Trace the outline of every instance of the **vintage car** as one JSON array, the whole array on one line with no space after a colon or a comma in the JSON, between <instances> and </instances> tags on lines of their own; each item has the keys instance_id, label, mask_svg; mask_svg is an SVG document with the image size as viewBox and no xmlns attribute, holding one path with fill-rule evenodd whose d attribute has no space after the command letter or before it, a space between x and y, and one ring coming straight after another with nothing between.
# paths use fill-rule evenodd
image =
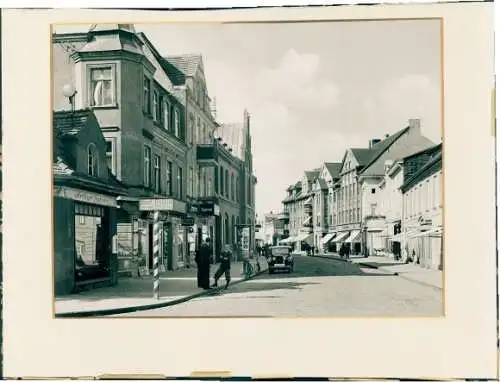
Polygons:
<instances>
[{"instance_id":1,"label":"vintage car","mask_svg":"<svg viewBox=\"0 0 500 382\"><path fill-rule=\"evenodd\" d=\"M289 273L293 272L294 268L294 259L292 255L292 251L291 247L287 246L271 246L268 250L268 255L267 260L269 273L272 274L278 271L285 271Z\"/></svg>"}]
</instances>

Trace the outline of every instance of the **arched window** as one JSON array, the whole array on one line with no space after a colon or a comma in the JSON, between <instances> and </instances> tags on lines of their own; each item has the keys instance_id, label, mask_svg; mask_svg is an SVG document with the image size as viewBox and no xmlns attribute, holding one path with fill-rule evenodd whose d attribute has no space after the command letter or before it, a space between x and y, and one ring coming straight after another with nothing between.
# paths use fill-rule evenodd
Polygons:
<instances>
[{"instance_id":1,"label":"arched window","mask_svg":"<svg viewBox=\"0 0 500 382\"><path fill-rule=\"evenodd\" d=\"M235 229L235 218L233 215L231 218L231 243L235 244L235 235L234 237Z\"/></svg>"},{"instance_id":2,"label":"arched window","mask_svg":"<svg viewBox=\"0 0 500 382\"><path fill-rule=\"evenodd\" d=\"M225 195L228 199L229 197L229 188L230 184L229 177L229 171L227 170L225 170Z\"/></svg>"},{"instance_id":3,"label":"arched window","mask_svg":"<svg viewBox=\"0 0 500 382\"><path fill-rule=\"evenodd\" d=\"M174 133L176 137L180 138L180 120L179 111L176 107L174 110Z\"/></svg>"},{"instance_id":4,"label":"arched window","mask_svg":"<svg viewBox=\"0 0 500 382\"><path fill-rule=\"evenodd\" d=\"M99 161L98 154L96 146L92 143L88 146L88 174L92 176L96 176L96 178L99 174Z\"/></svg>"}]
</instances>

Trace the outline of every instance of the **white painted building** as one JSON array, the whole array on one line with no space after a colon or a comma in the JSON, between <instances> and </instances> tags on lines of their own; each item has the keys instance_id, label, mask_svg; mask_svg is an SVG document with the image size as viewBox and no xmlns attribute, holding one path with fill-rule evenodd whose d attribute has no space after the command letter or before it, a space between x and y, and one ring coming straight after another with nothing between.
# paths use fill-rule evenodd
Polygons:
<instances>
[{"instance_id":1,"label":"white painted building","mask_svg":"<svg viewBox=\"0 0 500 382\"><path fill-rule=\"evenodd\" d=\"M401 188L403 196L403 207L401 243L404 258L408 258L423 267L433 269L443 269L442 232L442 195L441 191L442 177L442 164L441 143L432 149L405 159L404 165L410 173Z\"/></svg>"}]
</instances>

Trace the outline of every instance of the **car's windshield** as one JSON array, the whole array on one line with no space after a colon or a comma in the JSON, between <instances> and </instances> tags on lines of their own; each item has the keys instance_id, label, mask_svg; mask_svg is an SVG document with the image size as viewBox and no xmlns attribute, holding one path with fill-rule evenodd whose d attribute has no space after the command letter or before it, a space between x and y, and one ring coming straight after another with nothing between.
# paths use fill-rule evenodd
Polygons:
<instances>
[{"instance_id":1,"label":"car's windshield","mask_svg":"<svg viewBox=\"0 0 500 382\"><path fill-rule=\"evenodd\" d=\"M289 249L286 247L280 247L276 248L272 248L271 251L272 255L276 256L277 255L287 255L289 253Z\"/></svg>"}]
</instances>

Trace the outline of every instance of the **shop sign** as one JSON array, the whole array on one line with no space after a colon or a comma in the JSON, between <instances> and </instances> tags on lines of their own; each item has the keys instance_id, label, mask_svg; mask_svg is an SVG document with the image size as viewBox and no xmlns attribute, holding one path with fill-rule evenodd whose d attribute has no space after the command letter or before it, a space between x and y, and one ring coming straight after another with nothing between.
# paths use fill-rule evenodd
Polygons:
<instances>
[{"instance_id":1,"label":"shop sign","mask_svg":"<svg viewBox=\"0 0 500 382\"><path fill-rule=\"evenodd\" d=\"M141 199L139 202L139 209L142 211L173 211L181 213L185 213L186 207L185 203L171 198L152 198L150 199Z\"/></svg>"},{"instance_id":2,"label":"shop sign","mask_svg":"<svg viewBox=\"0 0 500 382\"><path fill-rule=\"evenodd\" d=\"M56 186L54 189L54 196L77 201L83 203L93 204L110 207L117 207L117 202L115 197L110 196L87 191L80 190L67 187Z\"/></svg>"},{"instance_id":3,"label":"shop sign","mask_svg":"<svg viewBox=\"0 0 500 382\"><path fill-rule=\"evenodd\" d=\"M182 219L182 226L194 226L194 217L186 217Z\"/></svg>"}]
</instances>

